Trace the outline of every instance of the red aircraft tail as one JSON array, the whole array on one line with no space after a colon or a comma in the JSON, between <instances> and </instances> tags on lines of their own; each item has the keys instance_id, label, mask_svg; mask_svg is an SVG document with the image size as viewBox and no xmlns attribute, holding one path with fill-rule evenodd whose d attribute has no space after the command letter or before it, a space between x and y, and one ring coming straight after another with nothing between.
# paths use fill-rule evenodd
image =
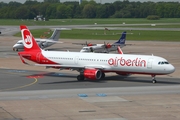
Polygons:
<instances>
[{"instance_id":1,"label":"red aircraft tail","mask_svg":"<svg viewBox=\"0 0 180 120\"><path fill-rule=\"evenodd\" d=\"M22 38L24 46L24 50L26 51L33 50L37 51L41 51L40 47L39 47L34 38L29 30L25 25L21 25L20 28L22 36Z\"/></svg>"},{"instance_id":2,"label":"red aircraft tail","mask_svg":"<svg viewBox=\"0 0 180 120\"><path fill-rule=\"evenodd\" d=\"M30 60L34 62L37 62L37 53L40 57L41 50L40 47L39 47L31 33L25 25L21 25L20 28L22 36L23 43L24 47L24 51L18 52L18 54L20 57L21 61L25 64L29 64L27 63L26 63L24 59L23 58Z\"/></svg>"}]
</instances>

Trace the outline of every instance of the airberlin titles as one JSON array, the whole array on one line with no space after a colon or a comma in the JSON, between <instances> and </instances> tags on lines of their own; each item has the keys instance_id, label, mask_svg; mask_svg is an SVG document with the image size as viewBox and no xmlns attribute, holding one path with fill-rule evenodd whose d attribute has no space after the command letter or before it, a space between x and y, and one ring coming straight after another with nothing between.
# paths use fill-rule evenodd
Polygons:
<instances>
[{"instance_id":1,"label":"airberlin titles","mask_svg":"<svg viewBox=\"0 0 180 120\"><path fill-rule=\"evenodd\" d=\"M146 67L146 60L142 60L141 58L130 59L126 59L122 57L118 58L118 57L114 58L110 58L108 61L108 64L112 66L133 66L142 67Z\"/></svg>"}]
</instances>

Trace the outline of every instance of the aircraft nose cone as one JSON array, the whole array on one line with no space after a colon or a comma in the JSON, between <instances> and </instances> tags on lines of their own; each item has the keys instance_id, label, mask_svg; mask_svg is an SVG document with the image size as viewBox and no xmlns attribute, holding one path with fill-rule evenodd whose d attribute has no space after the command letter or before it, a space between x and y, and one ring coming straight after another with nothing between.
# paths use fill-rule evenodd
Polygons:
<instances>
[{"instance_id":1,"label":"aircraft nose cone","mask_svg":"<svg viewBox=\"0 0 180 120\"><path fill-rule=\"evenodd\" d=\"M13 50L15 50L16 46L17 45L13 45Z\"/></svg>"},{"instance_id":2,"label":"aircraft nose cone","mask_svg":"<svg viewBox=\"0 0 180 120\"><path fill-rule=\"evenodd\" d=\"M171 74L172 73L175 71L175 67L172 65L171 64L168 68L168 70Z\"/></svg>"},{"instance_id":3,"label":"aircraft nose cone","mask_svg":"<svg viewBox=\"0 0 180 120\"><path fill-rule=\"evenodd\" d=\"M15 45L17 44L13 45L13 48L17 46Z\"/></svg>"}]
</instances>

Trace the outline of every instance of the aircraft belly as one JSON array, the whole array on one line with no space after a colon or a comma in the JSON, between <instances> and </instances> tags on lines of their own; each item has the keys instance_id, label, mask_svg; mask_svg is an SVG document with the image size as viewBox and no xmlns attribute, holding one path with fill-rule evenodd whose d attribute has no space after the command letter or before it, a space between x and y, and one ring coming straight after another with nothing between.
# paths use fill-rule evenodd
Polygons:
<instances>
[{"instance_id":1,"label":"aircraft belly","mask_svg":"<svg viewBox=\"0 0 180 120\"><path fill-rule=\"evenodd\" d=\"M147 67L136 67L128 66L124 67L120 66L121 67L112 67L113 72L114 71L118 71L120 72L124 71L122 72L136 73L154 73L156 72L150 69L147 69Z\"/></svg>"}]
</instances>

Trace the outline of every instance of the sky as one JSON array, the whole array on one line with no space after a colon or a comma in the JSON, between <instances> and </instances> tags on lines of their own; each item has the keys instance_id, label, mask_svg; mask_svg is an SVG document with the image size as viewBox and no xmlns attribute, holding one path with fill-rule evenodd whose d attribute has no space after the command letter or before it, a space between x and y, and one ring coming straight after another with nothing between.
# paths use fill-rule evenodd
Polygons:
<instances>
[{"instance_id":1,"label":"sky","mask_svg":"<svg viewBox=\"0 0 180 120\"><path fill-rule=\"evenodd\" d=\"M179 2L180 0L128 0L131 2L132 1L136 1L137 2L138 1L143 2L148 1L157 2L161 1L166 2ZM122 0L94 0L98 3L101 1L103 3L113 3L115 1L124 1ZM8 2L13 1L24 3L26 0L0 0L0 2L10 3ZM78 0L60 0L61 2L70 1L80 1ZM37 1L41 2L44 0L38 0Z\"/></svg>"}]
</instances>

